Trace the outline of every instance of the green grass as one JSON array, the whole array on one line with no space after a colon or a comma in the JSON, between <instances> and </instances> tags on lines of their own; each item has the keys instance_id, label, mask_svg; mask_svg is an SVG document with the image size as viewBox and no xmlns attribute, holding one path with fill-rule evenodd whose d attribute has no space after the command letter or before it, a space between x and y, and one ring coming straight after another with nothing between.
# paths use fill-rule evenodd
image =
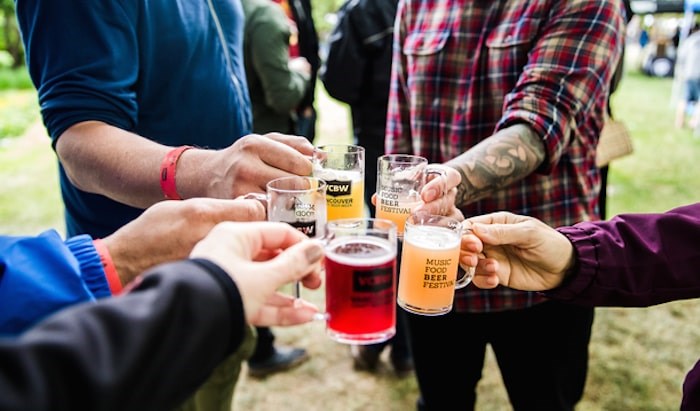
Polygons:
<instances>
[{"instance_id":1,"label":"green grass","mask_svg":"<svg viewBox=\"0 0 700 411\"><path fill-rule=\"evenodd\" d=\"M9 89L11 90L0 91L0 142L4 138L9 138L21 136L27 128L37 120L38 116L38 104L35 90Z\"/></svg>"},{"instance_id":2,"label":"green grass","mask_svg":"<svg viewBox=\"0 0 700 411\"><path fill-rule=\"evenodd\" d=\"M30 137L19 137L40 119L35 90L0 90L0 176L2 183L0 187L0 233L9 234L35 234L48 227L53 227L63 231L62 214L62 203L59 195L56 160L48 136L34 135ZM43 128L39 125L35 130L43 132Z\"/></svg>"},{"instance_id":3,"label":"green grass","mask_svg":"<svg viewBox=\"0 0 700 411\"><path fill-rule=\"evenodd\" d=\"M635 148L634 154L613 163L610 169L609 216L624 212L644 212L663 211L679 205L700 201L700 138L694 137L689 129L679 130L674 128L675 107L672 103L672 79L652 79L630 70L625 76L617 93L613 95L613 112L616 118L623 120L632 134Z\"/></svg>"}]
</instances>

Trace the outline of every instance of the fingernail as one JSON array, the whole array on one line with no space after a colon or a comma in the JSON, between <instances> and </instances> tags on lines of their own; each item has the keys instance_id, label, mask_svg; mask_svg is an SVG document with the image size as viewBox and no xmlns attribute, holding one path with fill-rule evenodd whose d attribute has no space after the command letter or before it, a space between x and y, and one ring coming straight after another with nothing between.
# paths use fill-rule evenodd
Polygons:
<instances>
[{"instance_id":1,"label":"fingernail","mask_svg":"<svg viewBox=\"0 0 700 411\"><path fill-rule=\"evenodd\" d=\"M323 255L323 250L318 243L312 243L311 246L307 247L305 251L305 255L308 263L312 264L320 260Z\"/></svg>"}]
</instances>

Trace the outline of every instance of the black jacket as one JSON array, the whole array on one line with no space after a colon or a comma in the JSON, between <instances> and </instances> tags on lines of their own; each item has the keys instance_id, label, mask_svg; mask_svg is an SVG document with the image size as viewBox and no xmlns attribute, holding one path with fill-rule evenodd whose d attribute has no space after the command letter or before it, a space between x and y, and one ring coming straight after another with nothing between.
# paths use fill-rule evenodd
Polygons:
<instances>
[{"instance_id":1,"label":"black jacket","mask_svg":"<svg viewBox=\"0 0 700 411\"><path fill-rule=\"evenodd\" d=\"M310 86L307 91L299 106L301 108L312 106L314 102L315 90L315 85L320 64L318 35L315 27L310 0L288 0L293 17L297 26L300 56L306 58L311 67L311 81Z\"/></svg>"},{"instance_id":2,"label":"black jacket","mask_svg":"<svg viewBox=\"0 0 700 411\"><path fill-rule=\"evenodd\" d=\"M178 406L197 389L223 360L241 345L246 330L242 301L237 288L228 275L217 266L204 260L189 260L156 267L131 291L121 296L74 306L58 312L19 337L0 339L0 410L170 410Z\"/></svg>"},{"instance_id":3,"label":"black jacket","mask_svg":"<svg viewBox=\"0 0 700 411\"><path fill-rule=\"evenodd\" d=\"M366 146L381 146L383 150L391 68L393 32L398 0L347 0L338 12L338 22L329 37L328 52L320 73L320 77L329 95L351 106L354 131L360 145Z\"/></svg>"},{"instance_id":4,"label":"black jacket","mask_svg":"<svg viewBox=\"0 0 700 411\"><path fill-rule=\"evenodd\" d=\"M365 200L373 217L375 211L370 199L376 188L377 158L384 153L385 130L390 82L392 58L393 32L398 0L347 0L338 12L338 21L329 38L327 55L319 75L329 95L334 98L350 105L355 143L365 148Z\"/></svg>"}]
</instances>

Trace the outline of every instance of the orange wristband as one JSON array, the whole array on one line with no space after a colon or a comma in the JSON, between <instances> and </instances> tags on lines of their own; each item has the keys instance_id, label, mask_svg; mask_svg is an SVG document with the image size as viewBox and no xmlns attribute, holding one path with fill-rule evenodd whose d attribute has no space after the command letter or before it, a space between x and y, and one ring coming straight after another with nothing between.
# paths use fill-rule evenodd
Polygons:
<instances>
[{"instance_id":1,"label":"orange wristband","mask_svg":"<svg viewBox=\"0 0 700 411\"><path fill-rule=\"evenodd\" d=\"M160 183L162 191L166 199L175 200L180 200L182 199L177 191L175 178L177 162L184 151L193 148L192 146L180 146L169 151L163 159L160 169Z\"/></svg>"},{"instance_id":2,"label":"orange wristband","mask_svg":"<svg viewBox=\"0 0 700 411\"><path fill-rule=\"evenodd\" d=\"M123 287L115 266L108 250L101 239L95 239L93 243L100 257L108 284L112 295L117 295L121 293Z\"/></svg>"}]
</instances>

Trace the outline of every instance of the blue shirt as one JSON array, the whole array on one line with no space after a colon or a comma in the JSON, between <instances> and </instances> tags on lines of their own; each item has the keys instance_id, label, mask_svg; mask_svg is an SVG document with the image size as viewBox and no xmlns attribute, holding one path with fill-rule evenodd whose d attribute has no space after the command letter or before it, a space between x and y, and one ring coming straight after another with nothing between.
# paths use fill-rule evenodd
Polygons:
<instances>
[{"instance_id":1,"label":"blue shirt","mask_svg":"<svg viewBox=\"0 0 700 411\"><path fill-rule=\"evenodd\" d=\"M85 301L90 301L111 295L100 258L91 238L85 234L71 238L64 242L56 231L50 230L38 236L0 236L0 336L19 334L50 314L64 307Z\"/></svg>"},{"instance_id":2,"label":"blue shirt","mask_svg":"<svg viewBox=\"0 0 700 411\"><path fill-rule=\"evenodd\" d=\"M54 144L66 129L79 122L93 120L104 122L166 145L175 146L186 144L215 149L226 147L242 136L251 133L252 122L242 54L244 20L240 3L235 0L154 0L140 1L66 0L60 1L16 0L16 12L26 51L29 73L37 89L43 121ZM104 237L138 216L143 211L101 196L84 192L73 186L59 164L59 170L68 237L86 232L95 237Z\"/></svg>"}]
</instances>

